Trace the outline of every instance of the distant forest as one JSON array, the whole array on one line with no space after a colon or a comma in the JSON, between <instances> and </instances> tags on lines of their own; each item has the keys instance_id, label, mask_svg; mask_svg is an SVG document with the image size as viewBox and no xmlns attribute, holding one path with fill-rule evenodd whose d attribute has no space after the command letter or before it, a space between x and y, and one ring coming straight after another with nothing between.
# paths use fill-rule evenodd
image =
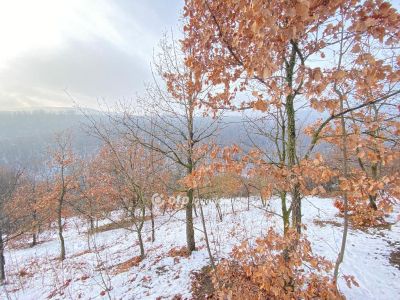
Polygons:
<instances>
[{"instance_id":1,"label":"distant forest","mask_svg":"<svg viewBox=\"0 0 400 300\"><path fill-rule=\"evenodd\" d=\"M41 109L30 111L0 111L0 163L19 168L28 169L34 173L35 167L40 166L47 156L47 149L54 141L54 135L59 132L67 130L70 131L73 138L72 144L75 152L84 157L92 154L98 149L101 143L97 138L90 134L90 130L87 117L77 109L66 109L55 111ZM262 137L261 133L255 131L251 124L246 125L246 117L239 115L235 116L226 116L221 119L220 129L216 142L223 145L239 144L243 149L250 148L255 144L265 149L269 147L266 143L266 139ZM92 110L88 111L89 117L93 117L105 121L107 119L102 112ZM304 115L299 121L299 124L308 124L316 119L308 115ZM309 138L300 132L300 145Z\"/></svg>"}]
</instances>

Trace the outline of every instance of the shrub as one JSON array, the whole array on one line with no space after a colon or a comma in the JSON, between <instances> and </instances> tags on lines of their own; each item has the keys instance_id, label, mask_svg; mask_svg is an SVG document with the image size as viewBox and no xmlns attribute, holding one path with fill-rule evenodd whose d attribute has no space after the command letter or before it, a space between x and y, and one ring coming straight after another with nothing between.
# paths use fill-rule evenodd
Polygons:
<instances>
[{"instance_id":1,"label":"shrub","mask_svg":"<svg viewBox=\"0 0 400 300\"><path fill-rule=\"evenodd\" d=\"M332 263L323 258L312 253L310 242L305 238L299 238L295 232L289 232L285 237L270 229L265 238L257 240L253 246L246 242L234 248L231 259L222 261L217 267L213 277L213 281L217 298L224 299L343 299L328 275L333 267Z\"/></svg>"}]
</instances>

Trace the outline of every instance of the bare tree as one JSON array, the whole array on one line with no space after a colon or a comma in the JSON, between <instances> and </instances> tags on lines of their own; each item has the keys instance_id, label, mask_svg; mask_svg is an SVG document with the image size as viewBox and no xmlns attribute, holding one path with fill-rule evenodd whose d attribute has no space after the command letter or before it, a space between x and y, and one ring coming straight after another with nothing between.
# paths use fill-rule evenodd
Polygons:
<instances>
[{"instance_id":1,"label":"bare tree","mask_svg":"<svg viewBox=\"0 0 400 300\"><path fill-rule=\"evenodd\" d=\"M106 214L113 209L122 209L126 214L130 221L128 226L123 226L128 230L136 232L138 239L141 259L145 258L145 251L142 233L146 216L146 210L149 209L152 223L152 240L155 239L154 217L151 196L157 192L162 192L164 186L163 182L167 172L165 165L165 158L151 148L145 147L141 144L131 140L124 134L119 134L119 123L109 123L105 124L87 116L90 123L90 133L100 139L104 144L99 153L94 159L92 163L96 171L92 173L93 178L91 180L93 184L91 188L95 197L108 198L109 206L105 211L98 207L98 213L107 218ZM110 120L114 121L118 120L111 114L109 114ZM112 223L118 223L114 219L108 218ZM133 223L133 229L130 227Z\"/></svg>"},{"instance_id":2,"label":"bare tree","mask_svg":"<svg viewBox=\"0 0 400 300\"><path fill-rule=\"evenodd\" d=\"M9 219L4 209L6 204L11 198L17 186L18 182L21 172L17 171L4 167L0 167L0 283L3 283L6 277L5 270L5 263L4 250L6 241L10 239L9 233L12 233L12 224L8 221ZM3 235L6 235L6 239L4 239Z\"/></svg>"},{"instance_id":3,"label":"bare tree","mask_svg":"<svg viewBox=\"0 0 400 300\"><path fill-rule=\"evenodd\" d=\"M74 183L74 176L71 176L73 169L74 157L71 142L71 135L67 132L63 132L55 135L55 144L54 148L50 150L52 156L50 162L50 164L54 178L53 177L52 187L46 200L50 203L55 200L56 202L56 210L58 234L60 242L60 259L65 260L65 242L63 234L63 222L62 224L63 211L67 196L75 186Z\"/></svg>"},{"instance_id":4,"label":"bare tree","mask_svg":"<svg viewBox=\"0 0 400 300\"><path fill-rule=\"evenodd\" d=\"M211 87L205 84L195 84L193 72L185 66L184 61L185 54L180 49L175 41L170 42L166 37L160 43L160 51L155 57L154 62L153 83L147 86L145 96L138 98L139 109L124 107L120 116L112 118L120 132L125 138L161 154L177 166L182 178L193 173L197 165L205 156L205 151L207 144L216 133L218 118L200 118L204 113L200 106L204 99L208 97ZM182 186L175 188L180 192L185 192L189 200L186 206L186 228L187 248L189 252L195 251L195 243L193 221L193 212L194 198L193 189Z\"/></svg>"}]
</instances>

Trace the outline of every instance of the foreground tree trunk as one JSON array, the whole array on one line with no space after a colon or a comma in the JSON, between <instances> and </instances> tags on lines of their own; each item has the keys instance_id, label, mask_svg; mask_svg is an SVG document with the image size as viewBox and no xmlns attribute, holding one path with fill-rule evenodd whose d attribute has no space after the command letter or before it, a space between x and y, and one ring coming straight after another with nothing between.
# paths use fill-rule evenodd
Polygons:
<instances>
[{"instance_id":1,"label":"foreground tree trunk","mask_svg":"<svg viewBox=\"0 0 400 300\"><path fill-rule=\"evenodd\" d=\"M344 204L344 224L341 245L340 251L337 258L335 265L333 282L337 285L337 280L340 266L343 261L344 257L347 240L349 216L348 218L348 198L347 191L343 189L342 193ZM349 176L348 158L347 137L347 133L345 117L342 113L340 119L341 123L342 147L342 155L343 161L342 166L343 176L346 181ZM343 37L344 25L344 21L342 18L341 36L339 57L338 64L338 70L340 70L342 66L343 46L344 41ZM336 81L334 87L334 91L338 97L340 102L340 111L343 112L344 110L344 103L345 99Z\"/></svg>"},{"instance_id":2,"label":"foreground tree trunk","mask_svg":"<svg viewBox=\"0 0 400 300\"><path fill-rule=\"evenodd\" d=\"M299 186L297 183L292 190L291 192L292 198L292 225L296 230L299 233L301 233L301 206L301 199L299 190Z\"/></svg>"},{"instance_id":3,"label":"foreground tree trunk","mask_svg":"<svg viewBox=\"0 0 400 300\"><path fill-rule=\"evenodd\" d=\"M293 168L296 164L296 132L295 113L294 100L295 96L292 92L286 98L287 127L287 147L288 165L289 169ZM291 189L292 213L292 225L298 233L301 233L301 205L300 188L298 183L295 183ZM293 85L293 80L294 70L296 62L296 49L297 45L292 41L292 49L289 62L286 67L286 81L290 89Z\"/></svg>"},{"instance_id":4,"label":"foreground tree trunk","mask_svg":"<svg viewBox=\"0 0 400 300\"><path fill-rule=\"evenodd\" d=\"M193 217L193 190L191 189L187 191L188 202L186 206L186 229L187 249L189 253L196 250L195 249L195 240L194 236Z\"/></svg>"}]
</instances>

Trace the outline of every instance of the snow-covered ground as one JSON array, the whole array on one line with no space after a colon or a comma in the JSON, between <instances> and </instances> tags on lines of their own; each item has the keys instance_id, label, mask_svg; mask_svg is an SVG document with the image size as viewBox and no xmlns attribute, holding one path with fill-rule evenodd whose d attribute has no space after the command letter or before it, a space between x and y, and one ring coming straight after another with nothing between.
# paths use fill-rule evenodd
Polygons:
<instances>
[{"instance_id":1,"label":"snow-covered ground","mask_svg":"<svg viewBox=\"0 0 400 300\"><path fill-rule=\"evenodd\" d=\"M189 257L171 257L167 254L172 248L185 246L185 234L184 211L173 215L157 216L156 221L156 241L152 243L150 239L150 221L145 224L144 232L147 257L137 265L122 269L118 265L135 257L140 253L136 233L123 229L117 229L99 233L90 237L91 250L88 250L88 241L85 223L76 219L68 220L65 235L67 258L62 264L58 259L59 251L59 243L55 232L48 232L44 235L47 241L32 248L6 250L7 284L0 288L0 299L101 299L129 299L170 299L177 295L191 299L191 272L198 270L209 263L203 235L200 217L195 218L196 236L198 250ZM391 229L370 229L366 231L351 229L349 233L347 250L341 270L341 274L354 275L360 286L349 289L342 278L339 283L341 291L350 299L400 299L400 270L390 264L389 255L400 243L400 225L398 221ZM250 210L247 211L247 200L235 200L235 214L232 213L230 200L222 201L223 221L219 221L213 202L204 207L207 223L207 228L213 252L216 258L228 257L232 247L245 239L258 237L265 234L269 226L281 227L281 222L278 217L265 212L260 206L259 199L252 199ZM334 261L339 248L342 230L337 224L343 221L337 217L331 199L312 198L303 199L303 208L304 221L307 226L306 234L312 242L314 252ZM269 210L278 209L278 201L271 200Z\"/></svg>"}]
</instances>

